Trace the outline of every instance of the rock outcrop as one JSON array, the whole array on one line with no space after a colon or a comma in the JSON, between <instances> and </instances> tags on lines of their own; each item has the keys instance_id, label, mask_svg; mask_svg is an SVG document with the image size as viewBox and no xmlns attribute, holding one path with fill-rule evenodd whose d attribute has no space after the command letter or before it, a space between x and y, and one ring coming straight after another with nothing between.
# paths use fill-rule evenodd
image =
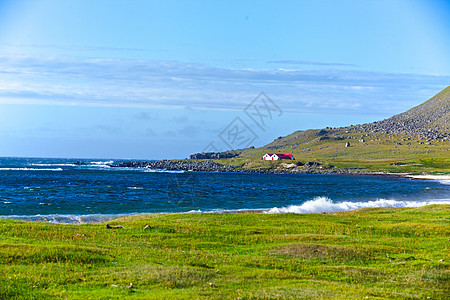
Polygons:
<instances>
[{"instance_id":1,"label":"rock outcrop","mask_svg":"<svg viewBox=\"0 0 450 300\"><path fill-rule=\"evenodd\" d=\"M166 170L191 171L200 171L231 172L235 171L235 167L227 165L219 164L212 160L197 161L185 160L159 160L157 161L149 162L131 161L127 162L123 162L110 166L113 167L144 168Z\"/></svg>"},{"instance_id":2,"label":"rock outcrop","mask_svg":"<svg viewBox=\"0 0 450 300\"><path fill-rule=\"evenodd\" d=\"M427 101L403 113L391 117L382 121L365 124L359 126L360 129L367 132L379 132L389 134L397 134L416 135L420 138L425 139L436 139L450 138L450 86L445 89Z\"/></svg>"},{"instance_id":3,"label":"rock outcrop","mask_svg":"<svg viewBox=\"0 0 450 300\"><path fill-rule=\"evenodd\" d=\"M198 153L190 155L190 159L197 159L195 160L202 159L224 159L233 158L239 156L240 152L241 151L235 150L231 150L233 151L219 152L208 152Z\"/></svg>"}]
</instances>

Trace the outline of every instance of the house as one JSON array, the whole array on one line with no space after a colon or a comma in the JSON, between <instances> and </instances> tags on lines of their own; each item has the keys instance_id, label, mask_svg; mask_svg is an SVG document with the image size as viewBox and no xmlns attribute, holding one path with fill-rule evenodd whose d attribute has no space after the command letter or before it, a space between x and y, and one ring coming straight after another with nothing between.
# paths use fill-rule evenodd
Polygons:
<instances>
[{"instance_id":1,"label":"house","mask_svg":"<svg viewBox=\"0 0 450 300\"><path fill-rule=\"evenodd\" d=\"M293 154L282 154L276 153L278 154L272 153L267 153L261 158L264 160L275 160L286 159L295 160Z\"/></svg>"}]
</instances>

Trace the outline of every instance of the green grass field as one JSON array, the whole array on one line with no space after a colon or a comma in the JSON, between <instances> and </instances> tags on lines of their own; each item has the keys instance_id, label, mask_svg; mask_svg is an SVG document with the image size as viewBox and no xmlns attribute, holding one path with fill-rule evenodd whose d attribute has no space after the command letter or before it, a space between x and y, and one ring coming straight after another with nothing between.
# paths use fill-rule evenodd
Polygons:
<instances>
[{"instance_id":1,"label":"green grass field","mask_svg":"<svg viewBox=\"0 0 450 300\"><path fill-rule=\"evenodd\" d=\"M353 299L445 299L450 289L450 205L433 205L420 208L379 208L329 214L193 214L145 215L122 218L109 223L113 226L121 225L125 228L107 229L104 224L60 225L47 223L0 220L0 299L62 298L75 299L114 299L121 298L152 299L220 298L231 299L296 299L300 298Z\"/></svg>"}]
</instances>

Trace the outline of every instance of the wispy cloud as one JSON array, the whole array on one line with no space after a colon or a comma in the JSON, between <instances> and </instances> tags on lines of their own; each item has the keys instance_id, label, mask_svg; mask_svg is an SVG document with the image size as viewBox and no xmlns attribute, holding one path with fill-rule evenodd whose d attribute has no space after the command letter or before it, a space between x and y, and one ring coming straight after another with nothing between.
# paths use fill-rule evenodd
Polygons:
<instances>
[{"instance_id":1,"label":"wispy cloud","mask_svg":"<svg viewBox=\"0 0 450 300\"><path fill-rule=\"evenodd\" d=\"M266 63L277 64L285 64L302 65L321 66L328 66L347 67L357 67L359 66L354 64L340 63L333 63L321 62L313 61L293 60L272 60L274 61L269 61Z\"/></svg>"},{"instance_id":2,"label":"wispy cloud","mask_svg":"<svg viewBox=\"0 0 450 300\"><path fill-rule=\"evenodd\" d=\"M0 47L3 49L23 49L21 48L29 49L27 48L34 49L48 49L65 50L88 51L118 51L123 52L121 51L132 52L147 52L151 50L147 49L140 48L118 47L113 47L91 46L64 45L40 44L22 44L0 43ZM159 50L162 51L168 51L166 50Z\"/></svg>"},{"instance_id":3,"label":"wispy cloud","mask_svg":"<svg viewBox=\"0 0 450 300\"><path fill-rule=\"evenodd\" d=\"M290 112L339 113L384 113L399 112L426 99L430 95L448 85L450 77L413 74L397 74L357 71L353 70L306 70L308 71L269 69L227 69L198 64L167 61L104 59L50 58L28 57L0 57L0 103L13 103L96 106L146 107L181 109L212 110L240 110L261 91L268 93L284 111Z\"/></svg>"}]
</instances>

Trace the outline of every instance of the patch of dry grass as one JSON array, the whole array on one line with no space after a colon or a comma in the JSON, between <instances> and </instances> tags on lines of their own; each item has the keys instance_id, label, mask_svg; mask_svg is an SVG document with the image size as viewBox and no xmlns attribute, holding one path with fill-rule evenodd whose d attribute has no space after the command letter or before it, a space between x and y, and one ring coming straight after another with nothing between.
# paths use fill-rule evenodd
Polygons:
<instances>
[{"instance_id":1,"label":"patch of dry grass","mask_svg":"<svg viewBox=\"0 0 450 300\"><path fill-rule=\"evenodd\" d=\"M329 260L346 261L353 260L364 260L368 259L368 255L361 251L346 247L330 245L314 244L288 244L280 247L273 252L274 253L296 258L312 259Z\"/></svg>"}]
</instances>

